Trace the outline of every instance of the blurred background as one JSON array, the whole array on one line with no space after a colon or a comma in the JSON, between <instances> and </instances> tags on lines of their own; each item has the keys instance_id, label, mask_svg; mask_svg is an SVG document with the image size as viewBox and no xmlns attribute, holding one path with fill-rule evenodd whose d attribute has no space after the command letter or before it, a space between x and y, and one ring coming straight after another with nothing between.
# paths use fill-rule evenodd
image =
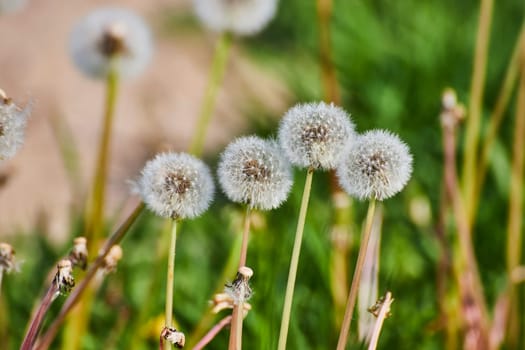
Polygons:
<instances>
[{"instance_id":1,"label":"blurred background","mask_svg":"<svg viewBox=\"0 0 525 350\"><path fill-rule=\"evenodd\" d=\"M393 292L392 319L386 320L379 349L452 349L441 310L446 301L437 276L443 252L436 228L442 193L443 156L439 118L442 91L449 86L456 90L459 101L468 104L480 1L334 0L329 30L329 49L338 91L331 95L351 114L359 132L378 127L397 132L414 154L414 174L406 190L384 204L378 293ZM45 288L44 279L59 257L67 253L73 237L82 234L80 212L92 177L104 100L104 85L77 72L68 55L67 42L72 27L80 17L108 1L29 1L19 10L0 14L0 85L18 104L34 104L24 147L14 159L0 164L0 240L10 242L23 262L20 273L4 276L0 306L0 348L14 349L19 346L32 310ZM129 181L137 176L145 161L161 150L187 150L204 93L217 36L203 28L194 15L190 0L127 1L110 2L141 14L154 32L155 49L152 63L138 78L123 83L118 96L108 189L107 225L116 224L125 213L129 196ZM219 152L236 136L255 133L274 137L281 115L296 102L317 101L330 97L323 72L323 52L316 1L281 0L275 17L264 31L254 37L234 39L205 146L205 160L214 170ZM79 340L81 349L155 349L164 302L163 222L146 212L123 241L124 257L117 271L103 283L93 304L88 330ZM289 340L289 349L334 349L340 316L334 304L332 228L334 216L327 189L330 185L330 174L316 174L299 268ZM243 210L219 194L211 209L199 219L182 224L178 248L175 279L175 318L189 338L209 309L208 301L218 285L235 236L240 232ZM256 214L248 261L254 271L252 309L245 321L245 349L275 349L295 224L305 173L296 170L294 189L288 202L278 211ZM515 106L513 95L495 144L474 227L475 249L490 309L506 283L505 244ZM525 5L520 0L494 2L484 97L482 101L483 129L494 106L521 30ZM353 202L347 249L348 278L357 255L359 228L366 212L366 203ZM224 349L229 332L221 332L208 349ZM67 327L53 345L58 349L66 343ZM365 347L353 334L349 349ZM459 132L458 155L462 154L463 132ZM48 317L59 311L60 298Z\"/></svg>"}]
</instances>

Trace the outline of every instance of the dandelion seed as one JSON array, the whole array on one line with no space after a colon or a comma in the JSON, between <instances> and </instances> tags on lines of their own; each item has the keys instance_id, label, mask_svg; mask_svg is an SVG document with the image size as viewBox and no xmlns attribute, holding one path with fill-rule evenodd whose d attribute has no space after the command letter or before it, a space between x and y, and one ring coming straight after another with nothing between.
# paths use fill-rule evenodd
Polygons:
<instances>
[{"instance_id":1,"label":"dandelion seed","mask_svg":"<svg viewBox=\"0 0 525 350\"><path fill-rule=\"evenodd\" d=\"M134 77L143 71L151 59L153 48L150 30L139 16L128 10L120 8L110 7L95 10L82 19L75 27L70 35L69 50L73 60L80 70L89 76L96 77L105 77L114 68L120 77Z\"/></svg>"},{"instance_id":2,"label":"dandelion seed","mask_svg":"<svg viewBox=\"0 0 525 350\"><path fill-rule=\"evenodd\" d=\"M18 107L12 100L11 98L7 97L4 91L0 90L0 161L12 158L20 148L24 142L25 130L27 122L31 109L30 105L23 108Z\"/></svg>"},{"instance_id":3,"label":"dandelion seed","mask_svg":"<svg viewBox=\"0 0 525 350\"><path fill-rule=\"evenodd\" d=\"M337 172L341 186L351 195L361 199L372 199L383 200L391 197L401 191L411 177L412 169L412 158L408 146L400 140L398 136L387 131L379 130L373 130L360 135L346 150Z\"/></svg>"},{"instance_id":4,"label":"dandelion seed","mask_svg":"<svg viewBox=\"0 0 525 350\"><path fill-rule=\"evenodd\" d=\"M147 207L159 216L176 219L193 218L203 213L209 206L212 200L214 191L214 184L208 167L200 160L190 155L183 153L164 153L157 156L146 164L138 181L135 189L141 196Z\"/></svg>"},{"instance_id":5,"label":"dandelion seed","mask_svg":"<svg viewBox=\"0 0 525 350\"><path fill-rule=\"evenodd\" d=\"M278 137L281 147L292 164L301 167L329 170L336 167L340 159L342 151L354 137L354 126L348 114L341 108L332 104L320 103L299 104L290 109L284 116L280 124Z\"/></svg>"},{"instance_id":6,"label":"dandelion seed","mask_svg":"<svg viewBox=\"0 0 525 350\"><path fill-rule=\"evenodd\" d=\"M253 136L240 138L230 143L222 154L218 169L218 176L221 187L230 200L247 204L252 208L267 210L276 208L282 204L288 196L292 183L292 173L289 163L282 155L280 150L275 142L266 140Z\"/></svg>"},{"instance_id":7,"label":"dandelion seed","mask_svg":"<svg viewBox=\"0 0 525 350\"><path fill-rule=\"evenodd\" d=\"M276 13L277 5L277 0L194 0L194 7L197 15L203 24L211 30L219 32L231 32L239 36L253 35L261 31L269 23Z\"/></svg>"}]
</instances>

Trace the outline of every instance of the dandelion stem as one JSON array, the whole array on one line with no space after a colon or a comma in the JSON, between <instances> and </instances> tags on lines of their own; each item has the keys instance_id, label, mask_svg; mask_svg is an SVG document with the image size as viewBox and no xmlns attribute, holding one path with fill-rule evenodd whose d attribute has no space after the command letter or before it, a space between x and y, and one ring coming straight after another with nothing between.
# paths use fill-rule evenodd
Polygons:
<instances>
[{"instance_id":1,"label":"dandelion stem","mask_svg":"<svg viewBox=\"0 0 525 350\"><path fill-rule=\"evenodd\" d=\"M476 46L474 55L473 69L470 92L470 99L468 108L469 114L466 127L464 159L463 166L463 176L462 180L464 200L466 207L466 211L469 225L471 224L471 220L474 216L473 210L476 185L477 181L476 176L479 133L481 124L482 104L486 72L487 56L490 34L493 4L494 0L482 0L479 17L479 24L476 41Z\"/></svg>"},{"instance_id":2,"label":"dandelion stem","mask_svg":"<svg viewBox=\"0 0 525 350\"><path fill-rule=\"evenodd\" d=\"M106 256L109 252L112 246L119 243L123 238L137 218L142 212L145 206L141 202L121 225L106 241L101 249L97 258L90 266L84 277L71 293L62 307L59 313L55 318L52 323L35 348L39 350L43 350L48 349L56 335L66 316L77 303L90 282L96 274L98 270L102 265Z\"/></svg>"},{"instance_id":3,"label":"dandelion stem","mask_svg":"<svg viewBox=\"0 0 525 350\"><path fill-rule=\"evenodd\" d=\"M509 196L509 211L507 231L507 271L509 280L512 280L512 273L521 263L523 235L522 237L523 217L523 183L525 155L524 151L525 145L524 139L525 131L525 65L523 62L523 55L525 51L523 45L520 53L521 73L517 98L513 146L513 155L511 167L510 184L511 189ZM507 331L509 346L517 346L520 330L519 319L517 311L520 308L517 288L512 284L509 291L510 297L510 303L516 306L516 310L513 309L509 316Z\"/></svg>"},{"instance_id":4,"label":"dandelion stem","mask_svg":"<svg viewBox=\"0 0 525 350\"><path fill-rule=\"evenodd\" d=\"M20 349L23 350L29 350L33 349L33 346L45 315L53 301L54 301L59 294L59 289L57 284L54 279L52 283L48 289L40 304L40 305L31 322L27 332Z\"/></svg>"},{"instance_id":5,"label":"dandelion stem","mask_svg":"<svg viewBox=\"0 0 525 350\"><path fill-rule=\"evenodd\" d=\"M300 253L304 228L310 193L314 170L313 168L309 168L307 172L303 193L299 215L292 254L286 290L282 316L281 323L278 345L278 350L285 350L286 348L287 337L289 326L291 311L294 289Z\"/></svg>"},{"instance_id":6,"label":"dandelion stem","mask_svg":"<svg viewBox=\"0 0 525 350\"><path fill-rule=\"evenodd\" d=\"M388 314L391 305L393 301L391 293L387 292L384 300L381 307L376 321L374 327L371 339L369 345L368 350L376 350L378 342L383 323Z\"/></svg>"},{"instance_id":7,"label":"dandelion stem","mask_svg":"<svg viewBox=\"0 0 525 350\"><path fill-rule=\"evenodd\" d=\"M177 221L173 219L172 225L170 246L169 247L169 251L167 273L166 298L165 311L165 327L170 328L172 327L173 301L174 279L175 253L176 249L177 230ZM165 350L169 350L171 348L171 344L168 342L166 342L164 348Z\"/></svg>"},{"instance_id":8,"label":"dandelion stem","mask_svg":"<svg viewBox=\"0 0 525 350\"><path fill-rule=\"evenodd\" d=\"M235 304L232 313L232 317L230 334L229 343L229 350L242 349L243 306L244 308L242 300L237 304ZM246 265L247 254L249 237L250 227L251 207L248 205L246 209L244 221L244 228L243 230L241 247L239 263L239 269Z\"/></svg>"},{"instance_id":9,"label":"dandelion stem","mask_svg":"<svg viewBox=\"0 0 525 350\"><path fill-rule=\"evenodd\" d=\"M213 339L223 328L231 322L232 318L232 316L227 316L224 318L215 325L193 348L193 350L200 350L202 349L213 340Z\"/></svg>"},{"instance_id":10,"label":"dandelion stem","mask_svg":"<svg viewBox=\"0 0 525 350\"><path fill-rule=\"evenodd\" d=\"M206 133L214 108L219 87L223 79L224 73L226 66L229 51L232 39L230 33L224 32L223 31L217 44L213 60L210 74L203 101L201 107L194 135L190 148L190 153L197 156L202 154Z\"/></svg>"},{"instance_id":11,"label":"dandelion stem","mask_svg":"<svg viewBox=\"0 0 525 350\"><path fill-rule=\"evenodd\" d=\"M2 289L2 283L3 279L4 269L1 265L0 267L0 295L1 297Z\"/></svg>"},{"instance_id":12,"label":"dandelion stem","mask_svg":"<svg viewBox=\"0 0 525 350\"><path fill-rule=\"evenodd\" d=\"M356 302L362 270L365 259L372 228L374 214L376 203L376 199L370 199L365 226L356 264L348 297L345 312L336 350L343 350L346 346L351 323L352 317Z\"/></svg>"},{"instance_id":13,"label":"dandelion stem","mask_svg":"<svg viewBox=\"0 0 525 350\"><path fill-rule=\"evenodd\" d=\"M94 252L103 228L103 221L105 198L105 190L107 178L109 153L116 100L118 85L118 73L112 68L108 74L106 82L106 97L103 128L98 151L96 170L92 194L90 200L88 219L86 221L86 237L90 245L87 249Z\"/></svg>"}]
</instances>

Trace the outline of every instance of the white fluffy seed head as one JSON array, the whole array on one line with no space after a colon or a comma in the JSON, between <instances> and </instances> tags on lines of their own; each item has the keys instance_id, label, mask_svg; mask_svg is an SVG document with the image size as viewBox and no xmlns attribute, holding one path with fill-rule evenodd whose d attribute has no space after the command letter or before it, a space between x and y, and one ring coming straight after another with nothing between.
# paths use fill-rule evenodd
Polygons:
<instances>
[{"instance_id":1,"label":"white fluffy seed head","mask_svg":"<svg viewBox=\"0 0 525 350\"><path fill-rule=\"evenodd\" d=\"M240 137L228 145L221 157L218 169L218 178L223 191L229 199L235 202L244 203L255 209L269 210L279 207L287 198L292 185L292 175L291 168L275 141L265 140L255 136Z\"/></svg>"},{"instance_id":2,"label":"white fluffy seed head","mask_svg":"<svg viewBox=\"0 0 525 350\"><path fill-rule=\"evenodd\" d=\"M401 191L411 177L413 159L408 147L398 136L387 131L381 130L371 130L357 137L355 142L351 143L344 153L343 158L337 170L337 174L341 185L346 192L360 199L372 199L383 200L391 197Z\"/></svg>"},{"instance_id":3,"label":"white fluffy seed head","mask_svg":"<svg viewBox=\"0 0 525 350\"><path fill-rule=\"evenodd\" d=\"M31 109L31 104L23 108L18 107L10 98L6 97L4 93L0 89L0 161L12 158L20 148L24 142L25 130L27 122Z\"/></svg>"},{"instance_id":4,"label":"white fluffy seed head","mask_svg":"<svg viewBox=\"0 0 525 350\"><path fill-rule=\"evenodd\" d=\"M208 167L200 160L190 155L183 153L164 153L158 155L152 160L147 162L135 187L136 192L140 194L147 207L159 216L178 219L194 218L203 213L209 206L212 200L214 192L214 184Z\"/></svg>"},{"instance_id":5,"label":"white fluffy seed head","mask_svg":"<svg viewBox=\"0 0 525 350\"><path fill-rule=\"evenodd\" d=\"M124 78L136 76L143 71L151 59L153 48L151 34L149 28L139 16L125 9L112 7L96 9L79 21L71 33L69 43L69 50L74 62L81 71L91 77L100 78L106 77L112 68L119 76Z\"/></svg>"},{"instance_id":6,"label":"white fluffy seed head","mask_svg":"<svg viewBox=\"0 0 525 350\"><path fill-rule=\"evenodd\" d=\"M323 102L315 103L299 104L291 108L282 118L279 129L278 136L281 147L292 164L301 167L329 170L335 168L340 160L342 151L355 136L354 125L349 116L343 109L332 104L327 104Z\"/></svg>"},{"instance_id":7,"label":"white fluffy seed head","mask_svg":"<svg viewBox=\"0 0 525 350\"><path fill-rule=\"evenodd\" d=\"M204 25L213 31L222 32L230 32L242 36L253 35L261 31L270 21L275 16L277 5L277 0L193 0L196 14Z\"/></svg>"}]
</instances>

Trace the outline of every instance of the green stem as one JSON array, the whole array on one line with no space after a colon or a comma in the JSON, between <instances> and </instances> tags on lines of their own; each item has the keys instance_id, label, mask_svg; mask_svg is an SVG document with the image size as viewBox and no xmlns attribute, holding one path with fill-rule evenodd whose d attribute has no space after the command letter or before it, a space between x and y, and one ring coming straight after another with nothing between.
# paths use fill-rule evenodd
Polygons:
<instances>
[{"instance_id":1,"label":"green stem","mask_svg":"<svg viewBox=\"0 0 525 350\"><path fill-rule=\"evenodd\" d=\"M347 304L339 337L337 346L337 350L343 350L346 346L353 313L355 307L363 265L365 261L366 253L372 229L373 220L376 203L376 199L371 199L369 204L364 231L358 255L358 257L353 276L350 291L348 297Z\"/></svg>"},{"instance_id":2,"label":"green stem","mask_svg":"<svg viewBox=\"0 0 525 350\"><path fill-rule=\"evenodd\" d=\"M514 48L512 56L508 65L504 80L499 93L494 109L491 114L489 120L486 133L481 148L480 158L478 168L478 175L473 206L473 212L475 213L479 203L479 199L486 174L490 154L500 126L504 118L519 72L519 60L521 49L525 39L525 25L522 25L521 31Z\"/></svg>"},{"instance_id":3,"label":"green stem","mask_svg":"<svg viewBox=\"0 0 525 350\"><path fill-rule=\"evenodd\" d=\"M217 44L213 60L210 74L203 101L201 107L194 135L190 148L190 153L198 156L202 154L206 133L214 108L219 87L223 79L230 47L232 39L230 34L223 31Z\"/></svg>"},{"instance_id":4,"label":"green stem","mask_svg":"<svg viewBox=\"0 0 525 350\"><path fill-rule=\"evenodd\" d=\"M230 334L229 343L229 350L236 350L242 348L243 306L243 302L240 302L234 306L232 313L232 317ZM249 237L250 227L251 207L248 205L246 209L244 221L244 226L243 230L241 247L240 256L238 268L240 268L246 265L247 254Z\"/></svg>"},{"instance_id":5,"label":"green stem","mask_svg":"<svg viewBox=\"0 0 525 350\"><path fill-rule=\"evenodd\" d=\"M472 77L471 84L469 106L469 114L467 119L463 171L463 192L469 224L471 223L473 216L474 198L477 180L477 158L479 135L481 121L482 107L482 103L485 81L488 49L493 5L493 0L482 0L479 18L479 25L477 35Z\"/></svg>"},{"instance_id":6,"label":"green stem","mask_svg":"<svg viewBox=\"0 0 525 350\"><path fill-rule=\"evenodd\" d=\"M523 197L524 155L525 144L524 140L525 130L525 65L521 62L521 74L518 91L513 144L513 155L510 180L509 213L507 231L507 271L509 280L512 280L512 274L515 268L519 266L521 261L523 236L522 238L523 216ZM517 346L520 332L518 312L520 301L518 297L518 290L515 285L511 285L510 290L510 302L513 307L509 315L507 331L509 346ZM522 49L519 56L523 61L523 56L524 50Z\"/></svg>"},{"instance_id":7,"label":"green stem","mask_svg":"<svg viewBox=\"0 0 525 350\"><path fill-rule=\"evenodd\" d=\"M172 327L173 303L174 278L175 256L176 247L177 231L177 221L173 219L172 225L170 246L169 247L169 251L167 273L166 295L165 316L165 327L170 328ZM171 345L169 342L165 342L164 349L167 350L171 349Z\"/></svg>"},{"instance_id":8,"label":"green stem","mask_svg":"<svg viewBox=\"0 0 525 350\"><path fill-rule=\"evenodd\" d=\"M90 247L88 247L89 251L96 251L96 246L102 233L105 198L105 191L108 169L109 153L114 115L118 88L118 74L113 68L108 74L106 82L106 97L104 117L102 133L99 145L93 189L90 200L90 204L88 217L86 221L86 234Z\"/></svg>"},{"instance_id":9,"label":"green stem","mask_svg":"<svg viewBox=\"0 0 525 350\"><path fill-rule=\"evenodd\" d=\"M292 254L286 290L282 316L281 323L278 345L278 350L285 350L286 348L287 337L289 326L291 311L294 290L297 271L305 223L306 216L310 194L314 170L310 167L307 172L303 193L299 215Z\"/></svg>"}]
</instances>

